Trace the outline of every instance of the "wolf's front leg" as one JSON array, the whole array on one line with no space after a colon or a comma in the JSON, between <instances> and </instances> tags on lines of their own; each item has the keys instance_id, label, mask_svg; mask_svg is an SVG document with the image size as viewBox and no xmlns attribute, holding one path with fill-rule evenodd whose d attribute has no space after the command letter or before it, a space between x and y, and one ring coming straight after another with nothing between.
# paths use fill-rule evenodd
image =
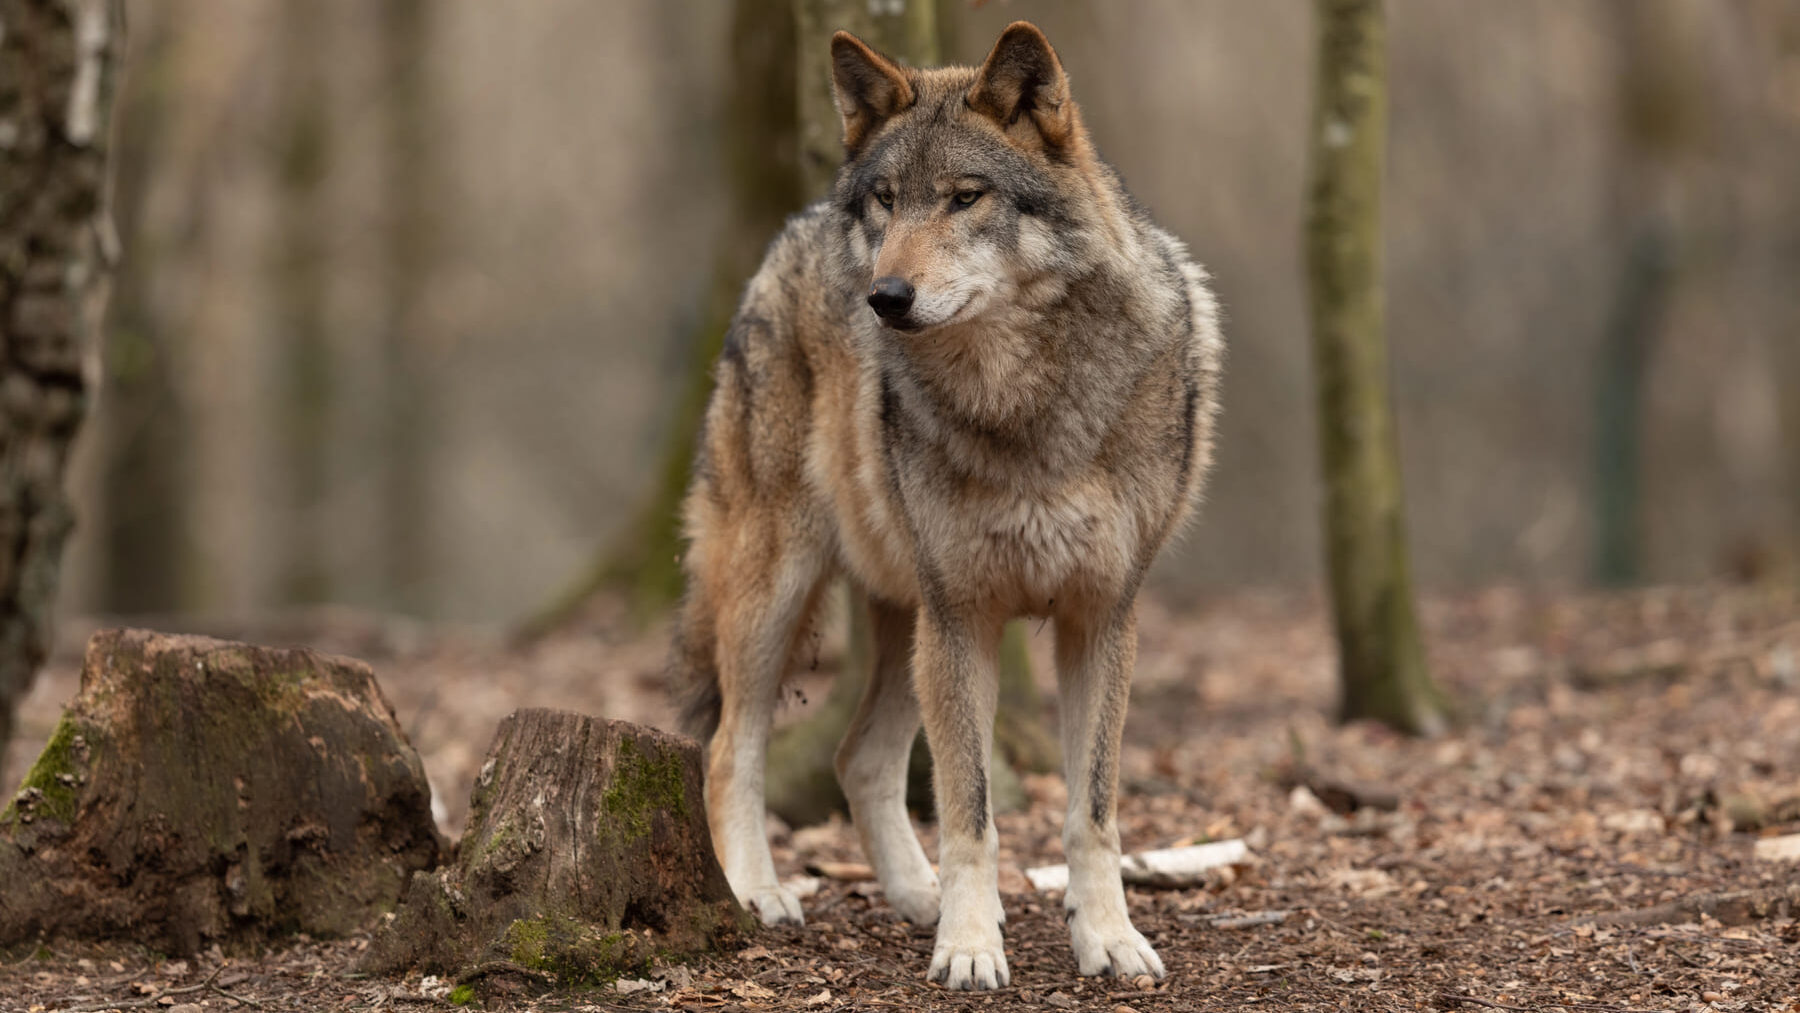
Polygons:
<instances>
[{"instance_id":1,"label":"wolf's front leg","mask_svg":"<svg viewBox=\"0 0 1800 1013\"><path fill-rule=\"evenodd\" d=\"M939 828L939 858L942 899L936 942L927 977L952 989L993 989L1010 983L1001 927L1004 917L997 888L997 840L989 800L989 768L997 690L996 660L1000 623L973 623L936 614L929 607L920 611L914 679L934 763L934 790Z\"/></svg>"},{"instance_id":2,"label":"wolf's front leg","mask_svg":"<svg viewBox=\"0 0 1800 1013\"><path fill-rule=\"evenodd\" d=\"M1119 754L1137 643L1134 603L1118 609L1106 608L1062 615L1057 618L1056 656L1062 719L1062 742L1069 801L1062 840L1070 871L1065 907L1079 974L1130 978L1147 973L1159 979L1166 973L1158 955L1130 921L1120 873L1120 845L1116 819Z\"/></svg>"}]
</instances>

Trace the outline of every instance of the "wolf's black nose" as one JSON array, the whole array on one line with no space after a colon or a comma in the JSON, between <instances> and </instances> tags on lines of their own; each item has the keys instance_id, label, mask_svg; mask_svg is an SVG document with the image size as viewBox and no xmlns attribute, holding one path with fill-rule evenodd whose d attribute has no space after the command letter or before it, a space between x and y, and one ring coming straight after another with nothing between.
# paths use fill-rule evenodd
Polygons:
<instances>
[{"instance_id":1,"label":"wolf's black nose","mask_svg":"<svg viewBox=\"0 0 1800 1013\"><path fill-rule=\"evenodd\" d=\"M892 320L904 317L909 311L915 296L915 290L909 282L896 276L885 276L874 280L868 298L869 305L883 319Z\"/></svg>"}]
</instances>

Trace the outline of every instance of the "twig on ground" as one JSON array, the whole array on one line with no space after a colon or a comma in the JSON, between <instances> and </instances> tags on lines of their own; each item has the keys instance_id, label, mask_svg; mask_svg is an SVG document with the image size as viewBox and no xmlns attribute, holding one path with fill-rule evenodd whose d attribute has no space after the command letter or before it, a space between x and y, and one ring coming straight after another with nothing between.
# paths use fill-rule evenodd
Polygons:
<instances>
[{"instance_id":1,"label":"twig on ground","mask_svg":"<svg viewBox=\"0 0 1800 1013\"><path fill-rule=\"evenodd\" d=\"M1606 926L1652 925L1699 921L1705 915L1725 925L1740 925L1757 920L1791 916L1800 909L1800 883L1757 890L1698 894L1646 909L1588 916L1578 919L1576 923Z\"/></svg>"},{"instance_id":2,"label":"twig on ground","mask_svg":"<svg viewBox=\"0 0 1800 1013\"><path fill-rule=\"evenodd\" d=\"M843 882L862 882L877 879L871 866L861 863L826 861L817 861L806 864L805 871L810 875Z\"/></svg>"},{"instance_id":3,"label":"twig on ground","mask_svg":"<svg viewBox=\"0 0 1800 1013\"><path fill-rule=\"evenodd\" d=\"M106 1010L143 1008L158 1005L162 999L204 991L213 986L213 982L223 969L224 964L216 968L201 982L194 985L171 989L160 990L154 995L134 1000L125 1000L78 1006L63 1007L58 1013L99 1013Z\"/></svg>"},{"instance_id":4,"label":"twig on ground","mask_svg":"<svg viewBox=\"0 0 1800 1013\"><path fill-rule=\"evenodd\" d=\"M232 992L221 986L209 982L209 986L212 991L222 997L238 1002L256 1009L261 1009L265 1008L262 1003L254 999Z\"/></svg>"},{"instance_id":5,"label":"twig on ground","mask_svg":"<svg viewBox=\"0 0 1800 1013\"><path fill-rule=\"evenodd\" d=\"M1485 1000L1469 996L1446 992L1440 992L1437 997L1441 1002L1458 1003L1508 1011L1515 1013L1535 1013L1536 1007L1509 1005Z\"/></svg>"},{"instance_id":6,"label":"twig on ground","mask_svg":"<svg viewBox=\"0 0 1800 1013\"><path fill-rule=\"evenodd\" d=\"M1239 915L1225 915L1213 916L1207 919L1209 925L1214 928L1223 929L1238 929L1280 924L1290 916L1291 910L1279 909Z\"/></svg>"}]
</instances>

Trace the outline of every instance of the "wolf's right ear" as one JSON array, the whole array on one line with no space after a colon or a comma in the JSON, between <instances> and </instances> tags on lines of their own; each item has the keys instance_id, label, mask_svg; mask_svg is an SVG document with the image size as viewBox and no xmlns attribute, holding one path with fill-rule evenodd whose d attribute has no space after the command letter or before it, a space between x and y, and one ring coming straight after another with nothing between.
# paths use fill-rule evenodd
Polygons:
<instances>
[{"instance_id":1,"label":"wolf's right ear","mask_svg":"<svg viewBox=\"0 0 1800 1013\"><path fill-rule=\"evenodd\" d=\"M912 105L915 97L912 86L901 68L848 32L838 31L833 37L831 45L834 87L837 103L844 122L844 142L847 153L854 155L879 125Z\"/></svg>"}]
</instances>

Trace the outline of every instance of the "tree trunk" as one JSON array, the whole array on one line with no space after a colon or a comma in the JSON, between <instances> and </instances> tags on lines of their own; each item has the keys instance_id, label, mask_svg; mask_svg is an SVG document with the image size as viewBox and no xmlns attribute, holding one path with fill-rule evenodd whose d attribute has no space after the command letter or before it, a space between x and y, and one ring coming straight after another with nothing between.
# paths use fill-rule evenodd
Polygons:
<instances>
[{"instance_id":1,"label":"tree trunk","mask_svg":"<svg viewBox=\"0 0 1800 1013\"><path fill-rule=\"evenodd\" d=\"M548 710L523 710L503 719L472 792L470 822L453 867L416 877L396 918L372 943L367 969L381 974L419 969L480 984L490 999L536 985L589 986L646 970L652 959L671 959L717 947L754 923L737 904L712 849L702 793L699 749L693 741L640 726Z\"/></svg>"},{"instance_id":2,"label":"tree trunk","mask_svg":"<svg viewBox=\"0 0 1800 1013\"><path fill-rule=\"evenodd\" d=\"M1670 213L1678 197L1680 158L1694 143L1706 113L1696 106L1699 91L1681 27L1670 4L1654 2L1617 4L1613 9L1622 69L1619 96L1620 139L1614 196L1624 257L1613 306L1603 338L1594 401L1593 492L1595 543L1593 579L1602 586L1628 586L1641 581L1643 548L1643 437L1646 385L1660 329L1680 278L1682 243L1677 218Z\"/></svg>"},{"instance_id":3,"label":"tree trunk","mask_svg":"<svg viewBox=\"0 0 1800 1013\"><path fill-rule=\"evenodd\" d=\"M94 421L102 500L97 516L87 520L100 531L99 610L112 614L175 612L183 606L190 552L185 521L188 495L184 406L179 394L175 339L179 333L153 280L158 278L167 292L166 260L179 258L188 236L171 237L166 221L152 223L148 207L153 178L164 166L156 157L171 130L174 65L177 53L172 16L163 12L133 26L148 33L136 47L130 87L122 97L116 141L115 207L127 270L119 276L110 303L101 358L105 378Z\"/></svg>"},{"instance_id":4,"label":"tree trunk","mask_svg":"<svg viewBox=\"0 0 1800 1013\"><path fill-rule=\"evenodd\" d=\"M796 165L796 103L792 70L796 54L790 0L736 0L732 24L722 154L731 196L729 217L718 244L719 251L701 308L684 343L688 351L683 379L668 426L667 444L650 499L617 541L606 546L574 584L520 625L519 639L533 640L568 623L595 594L609 587L626 593L640 619L660 613L681 595L680 556L682 548L680 505L688 484L700 425L712 387L712 369L742 290L786 216L804 203Z\"/></svg>"},{"instance_id":5,"label":"tree trunk","mask_svg":"<svg viewBox=\"0 0 1800 1013\"><path fill-rule=\"evenodd\" d=\"M388 219L384 233L385 289L384 351L385 431L381 453L385 489L381 505L386 572L386 594L390 607L414 615L430 611L428 552L431 523L429 413L432 382L428 335L423 313L433 245L432 218L436 202L436 161L430 150L432 105L427 73L432 5L426 0L382 0L379 10L387 125L383 186Z\"/></svg>"},{"instance_id":6,"label":"tree trunk","mask_svg":"<svg viewBox=\"0 0 1800 1013\"><path fill-rule=\"evenodd\" d=\"M1447 724L1448 705L1428 673L1415 614L1408 562L1397 442L1391 416L1382 301L1380 204L1386 128L1385 30L1380 0L1317 0L1319 48L1307 243L1321 450L1325 489L1325 534L1339 652L1344 719L1375 718L1407 733L1434 734Z\"/></svg>"},{"instance_id":7,"label":"tree trunk","mask_svg":"<svg viewBox=\"0 0 1800 1013\"><path fill-rule=\"evenodd\" d=\"M915 67L932 66L942 61L935 0L894 0L882 5L860 0L792 0L798 41L800 165L804 191L811 199L828 192L843 157L842 119L833 94L830 39L837 30L847 30L889 56Z\"/></svg>"},{"instance_id":8,"label":"tree trunk","mask_svg":"<svg viewBox=\"0 0 1800 1013\"><path fill-rule=\"evenodd\" d=\"M1629 239L1614 304L1601 347L1601 361L1594 398L1593 493L1595 535L1594 580L1604 587L1624 587L1638 583L1642 574L1642 434L1649 361L1674 275L1674 249L1669 227L1654 216L1646 216Z\"/></svg>"},{"instance_id":9,"label":"tree trunk","mask_svg":"<svg viewBox=\"0 0 1800 1013\"><path fill-rule=\"evenodd\" d=\"M0 765L12 736L16 711L48 649L63 544L73 522L63 483L68 453L85 414L107 284L118 249L107 206L110 111L123 44L122 0L0 0L0 237L0 428Z\"/></svg>"},{"instance_id":10,"label":"tree trunk","mask_svg":"<svg viewBox=\"0 0 1800 1013\"><path fill-rule=\"evenodd\" d=\"M98 633L89 644L79 693L0 821L0 948L43 935L85 939L126 938L169 952L188 954L213 941L257 941L282 932L340 936L360 930L398 901L413 871L433 868L443 847L430 812L430 791L422 766L366 664L300 650L267 649L197 637L115 630Z\"/></svg>"},{"instance_id":11,"label":"tree trunk","mask_svg":"<svg viewBox=\"0 0 1800 1013\"><path fill-rule=\"evenodd\" d=\"M326 506L332 367L326 319L326 296L329 222L323 193L331 159L331 133L324 70L328 52L327 12L320 0L287 0L283 7L284 37L277 63L281 96L280 139L275 149L278 211L274 283L276 347L280 350L277 434L290 514L280 592L290 602L318 602L330 594Z\"/></svg>"}]
</instances>

